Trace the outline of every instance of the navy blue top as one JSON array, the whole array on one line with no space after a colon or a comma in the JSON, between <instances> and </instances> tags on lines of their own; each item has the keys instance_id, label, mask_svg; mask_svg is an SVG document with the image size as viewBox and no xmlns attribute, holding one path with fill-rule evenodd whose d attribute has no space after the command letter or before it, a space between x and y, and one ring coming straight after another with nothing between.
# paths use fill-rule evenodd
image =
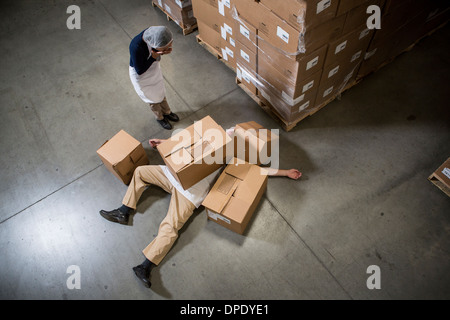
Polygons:
<instances>
[{"instance_id":1,"label":"navy blue top","mask_svg":"<svg viewBox=\"0 0 450 320\"><path fill-rule=\"evenodd\" d=\"M132 40L129 47L130 55L130 66L135 68L138 75L145 73L150 67L155 60L150 54L148 47L146 43L142 38L145 30L139 34L135 37Z\"/></svg>"}]
</instances>

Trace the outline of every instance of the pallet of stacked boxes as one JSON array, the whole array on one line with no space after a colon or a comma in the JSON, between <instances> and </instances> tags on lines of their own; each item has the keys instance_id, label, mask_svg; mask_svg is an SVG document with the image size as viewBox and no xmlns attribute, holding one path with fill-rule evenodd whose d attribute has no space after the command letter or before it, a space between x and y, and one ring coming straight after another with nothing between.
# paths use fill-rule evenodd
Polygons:
<instances>
[{"instance_id":1,"label":"pallet of stacked boxes","mask_svg":"<svg viewBox=\"0 0 450 320\"><path fill-rule=\"evenodd\" d=\"M182 28L184 36L191 33L197 29L197 23L195 18L193 14L192 4L191 0L152 0L153 7L157 7L161 10L166 14L169 21L172 20L178 25Z\"/></svg>"},{"instance_id":2,"label":"pallet of stacked boxes","mask_svg":"<svg viewBox=\"0 0 450 320\"><path fill-rule=\"evenodd\" d=\"M231 11L233 0L192 0L194 15L197 21L199 32L197 36L197 42L214 55L226 65L234 71L236 70L236 57L235 53L236 49L236 43L234 35L235 21L232 16Z\"/></svg>"},{"instance_id":3,"label":"pallet of stacked boxes","mask_svg":"<svg viewBox=\"0 0 450 320\"><path fill-rule=\"evenodd\" d=\"M239 31L248 29L253 37L251 30L256 30L256 39L257 57L256 70L248 69L245 65L237 64L241 72L237 74L240 83L248 88L248 78L254 80L250 86L256 87L256 101L267 111L278 120L284 129L288 131L301 120L316 110L315 102L327 56L328 43L341 36L345 21L345 15L336 17L339 1L308 1L288 0L280 2L273 0L262 0L258 2L247 0L236 2L236 11L235 18L240 26L235 29Z\"/></svg>"},{"instance_id":4,"label":"pallet of stacked boxes","mask_svg":"<svg viewBox=\"0 0 450 320\"><path fill-rule=\"evenodd\" d=\"M331 42L329 44L319 88L316 97L316 107L320 107L325 105L330 102L347 89L355 85L359 69L369 46L375 33L375 29L368 29L367 24L367 6L374 5L382 9L385 0L358 1L354 1L341 1L338 8L337 16L345 15L345 21L342 33L342 36Z\"/></svg>"},{"instance_id":5,"label":"pallet of stacked boxes","mask_svg":"<svg viewBox=\"0 0 450 320\"><path fill-rule=\"evenodd\" d=\"M450 16L450 3L446 0L437 0L433 1L421 0L387 0L383 12L381 20L381 29L377 30L370 45L365 54L364 60L358 74L358 79L361 79L389 63L399 55L404 52L408 51L419 41L424 37L435 31L447 22Z\"/></svg>"},{"instance_id":6,"label":"pallet of stacked boxes","mask_svg":"<svg viewBox=\"0 0 450 320\"><path fill-rule=\"evenodd\" d=\"M236 3L238 20L243 26L252 26L247 30L255 30L256 37L257 59L256 70L238 62L237 82L268 112L275 117L284 129L288 131L305 118L313 114L331 102L343 92L359 82L364 76L390 61L399 54L408 49L421 38L448 21L450 2L443 0L434 1L418 0L340 0L288 0L284 1L268 0L253 1L244 0ZM370 15L367 9L374 5L383 10L381 30L369 30L366 25Z\"/></svg>"},{"instance_id":7,"label":"pallet of stacked boxes","mask_svg":"<svg viewBox=\"0 0 450 320\"><path fill-rule=\"evenodd\" d=\"M240 0L192 0L195 15L199 25L198 42L206 47L236 72L236 82L248 94L288 132L302 120L326 106L343 92L359 82L362 78L402 52L418 39L448 20L450 6L446 0L427 1L399 0ZM370 15L367 10L371 6L377 6L382 12L382 30L368 29L367 22Z\"/></svg>"}]
</instances>

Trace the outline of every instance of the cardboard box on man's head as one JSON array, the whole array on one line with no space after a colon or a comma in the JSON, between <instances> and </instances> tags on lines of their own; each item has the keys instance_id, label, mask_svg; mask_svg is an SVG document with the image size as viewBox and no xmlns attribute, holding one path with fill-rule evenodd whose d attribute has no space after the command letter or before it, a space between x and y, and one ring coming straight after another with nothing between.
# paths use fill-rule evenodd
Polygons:
<instances>
[{"instance_id":1,"label":"cardboard box on man's head","mask_svg":"<svg viewBox=\"0 0 450 320\"><path fill-rule=\"evenodd\" d=\"M276 166L279 162L279 140L279 136L272 131L265 128L254 121L242 123L236 125L234 135L234 156L252 164L262 165L271 164Z\"/></svg>"},{"instance_id":2,"label":"cardboard box on man's head","mask_svg":"<svg viewBox=\"0 0 450 320\"><path fill-rule=\"evenodd\" d=\"M185 190L189 188L221 167L226 164L227 150L233 152L231 147L232 139L226 134L225 130L214 121L210 116L206 117L186 128L174 135L169 139L160 144L157 148L165 163L172 174Z\"/></svg>"},{"instance_id":3,"label":"cardboard box on man's head","mask_svg":"<svg viewBox=\"0 0 450 320\"><path fill-rule=\"evenodd\" d=\"M234 157L221 174L202 204L206 209L208 215L208 219L214 221L223 226L239 234L243 234L266 189L268 176L267 170L256 165L250 164Z\"/></svg>"},{"instance_id":4,"label":"cardboard box on man's head","mask_svg":"<svg viewBox=\"0 0 450 320\"><path fill-rule=\"evenodd\" d=\"M146 153L141 143L123 130L120 130L117 134L103 144L97 151L98 156L100 157L106 168L125 184L128 185L132 178L135 169L139 166L148 165L149 161Z\"/></svg>"}]
</instances>

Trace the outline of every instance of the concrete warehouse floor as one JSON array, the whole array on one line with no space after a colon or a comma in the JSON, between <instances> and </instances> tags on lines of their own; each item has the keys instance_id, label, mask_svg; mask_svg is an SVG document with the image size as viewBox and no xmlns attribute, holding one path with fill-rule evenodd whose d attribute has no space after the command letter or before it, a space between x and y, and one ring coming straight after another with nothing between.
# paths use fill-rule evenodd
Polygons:
<instances>
[{"instance_id":1,"label":"concrete warehouse floor","mask_svg":"<svg viewBox=\"0 0 450 320\"><path fill-rule=\"evenodd\" d=\"M208 220L204 208L200 207L183 229L174 247L160 266L152 271L152 289L142 287L131 268L143 261L142 249L153 239L166 212L170 196L154 186L145 193L129 227L105 221L97 212L101 209L109 210L119 206L126 189L103 165L95 150L122 128L142 142L152 164L162 164L159 155L149 147L148 137L167 138L171 135L157 124L147 106L136 95L128 76L129 46L132 37L150 25L168 25L174 34L174 51L162 61L169 103L182 119L174 128L183 128L209 114L225 128L253 119L267 128L281 128L235 84L235 74L195 42L195 33L183 36L180 28L146 0L76 0L81 10L81 30L68 30L66 9L73 1L11 1L0 3L1 46L0 67L1 144L0 173L0 299L450 299L450 199L426 178L450 156L449 71L450 30L448 26L422 41L413 49L345 93L342 98L302 122L290 133L280 131L281 168L298 168L305 174L300 181L270 177L267 190L244 236L238 235ZM369 290L366 285L370 265L379 265L381 272L381 289ZM66 284L71 264L79 267L81 288L70 290Z\"/></svg>"}]
</instances>

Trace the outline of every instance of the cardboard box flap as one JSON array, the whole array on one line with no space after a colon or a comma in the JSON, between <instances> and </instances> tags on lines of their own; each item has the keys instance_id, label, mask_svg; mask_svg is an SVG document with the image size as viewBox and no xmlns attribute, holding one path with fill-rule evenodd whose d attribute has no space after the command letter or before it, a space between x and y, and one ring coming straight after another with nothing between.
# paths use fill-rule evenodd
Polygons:
<instances>
[{"instance_id":1,"label":"cardboard box flap","mask_svg":"<svg viewBox=\"0 0 450 320\"><path fill-rule=\"evenodd\" d=\"M202 137L204 136L206 131L207 131L211 128L219 128L218 124L209 116L206 116L199 121L195 121L193 125L192 124L193 129L196 133Z\"/></svg>"},{"instance_id":2,"label":"cardboard box flap","mask_svg":"<svg viewBox=\"0 0 450 320\"><path fill-rule=\"evenodd\" d=\"M243 148L247 147L246 145L239 145L239 142L243 142L248 145L248 150L255 150L258 152L260 152L265 144L265 142L257 137L257 136L250 133L250 131L241 129L236 129L235 131L235 135L238 139L236 143L238 148Z\"/></svg>"},{"instance_id":3,"label":"cardboard box flap","mask_svg":"<svg viewBox=\"0 0 450 320\"><path fill-rule=\"evenodd\" d=\"M226 167L225 172L230 175L242 181L245 179L251 167L251 164L247 163L242 163L237 165L233 163L238 163L236 158L234 158L232 163Z\"/></svg>"},{"instance_id":4,"label":"cardboard box flap","mask_svg":"<svg viewBox=\"0 0 450 320\"><path fill-rule=\"evenodd\" d=\"M177 151L171 154L165 158L166 164L176 172L178 172L185 167L191 163L193 159L190 152L184 148L182 148Z\"/></svg>"},{"instance_id":5,"label":"cardboard box flap","mask_svg":"<svg viewBox=\"0 0 450 320\"><path fill-rule=\"evenodd\" d=\"M259 149L262 149L263 143L278 139L279 137L259 124L253 121L242 123L237 125L235 131L236 135L254 144L258 141ZM258 138L252 141L251 137L251 133L255 133L253 134Z\"/></svg>"},{"instance_id":6,"label":"cardboard box flap","mask_svg":"<svg viewBox=\"0 0 450 320\"><path fill-rule=\"evenodd\" d=\"M208 155L212 153L215 149L208 141L201 139L191 146L186 148L186 149L190 154L195 163L196 162L200 161L203 157Z\"/></svg>"},{"instance_id":7,"label":"cardboard box flap","mask_svg":"<svg viewBox=\"0 0 450 320\"><path fill-rule=\"evenodd\" d=\"M103 144L101 148L97 150L98 155L106 159L114 165L118 163L128 156L130 152L134 150L141 143L123 130L120 130L117 134L108 141ZM108 142L114 142L112 143L106 143Z\"/></svg>"},{"instance_id":8,"label":"cardboard box flap","mask_svg":"<svg viewBox=\"0 0 450 320\"><path fill-rule=\"evenodd\" d=\"M234 190L237 184L236 185L237 178L227 174L228 175L224 175L224 177L222 181L218 185L217 192L219 192L227 196L232 195L234 191L231 190Z\"/></svg>"},{"instance_id":9,"label":"cardboard box flap","mask_svg":"<svg viewBox=\"0 0 450 320\"><path fill-rule=\"evenodd\" d=\"M219 126L209 115L201 120L201 122L197 122L193 125L195 132L201 136L203 141L207 141L213 148L215 150L230 142L231 139L226 133L221 126Z\"/></svg>"},{"instance_id":10,"label":"cardboard box flap","mask_svg":"<svg viewBox=\"0 0 450 320\"><path fill-rule=\"evenodd\" d=\"M208 195L203 202L202 205L220 214L224 208L228 203L237 187L240 181L234 177L227 174L225 174L220 176Z\"/></svg>"},{"instance_id":11,"label":"cardboard box flap","mask_svg":"<svg viewBox=\"0 0 450 320\"><path fill-rule=\"evenodd\" d=\"M139 148L135 148L137 149L133 150L129 156L130 157L133 164L137 164L141 162L142 158L146 157L146 153L141 149Z\"/></svg>"},{"instance_id":12,"label":"cardboard box flap","mask_svg":"<svg viewBox=\"0 0 450 320\"><path fill-rule=\"evenodd\" d=\"M234 197L232 197L225 207L222 212L222 215L237 222L238 223L242 223L245 217L245 215L241 213L243 212L247 212L251 205L251 201L250 203L240 198Z\"/></svg>"},{"instance_id":13,"label":"cardboard box flap","mask_svg":"<svg viewBox=\"0 0 450 320\"><path fill-rule=\"evenodd\" d=\"M188 147L196 143L197 141L201 140L201 136L195 131L193 126L191 126L174 135L169 139L160 144L157 148L161 155L165 158L174 153L180 150L180 149Z\"/></svg>"},{"instance_id":14,"label":"cardboard box flap","mask_svg":"<svg viewBox=\"0 0 450 320\"><path fill-rule=\"evenodd\" d=\"M135 168L134 167L130 157L126 157L124 160L118 163L113 165L113 169L122 177L124 177L131 176L131 175L134 171Z\"/></svg>"},{"instance_id":15,"label":"cardboard box flap","mask_svg":"<svg viewBox=\"0 0 450 320\"><path fill-rule=\"evenodd\" d=\"M251 166L248 172L248 176L245 180L241 182L237 188L234 193L234 198L247 199L251 199L255 198L259 190L259 186L263 184L266 178L267 174L267 170L261 168L257 166Z\"/></svg>"},{"instance_id":16,"label":"cardboard box flap","mask_svg":"<svg viewBox=\"0 0 450 320\"><path fill-rule=\"evenodd\" d=\"M253 129L257 130L262 129L264 129L264 127L254 121L250 121L250 122L241 123L236 125L236 128L242 128L244 130Z\"/></svg>"}]
</instances>

